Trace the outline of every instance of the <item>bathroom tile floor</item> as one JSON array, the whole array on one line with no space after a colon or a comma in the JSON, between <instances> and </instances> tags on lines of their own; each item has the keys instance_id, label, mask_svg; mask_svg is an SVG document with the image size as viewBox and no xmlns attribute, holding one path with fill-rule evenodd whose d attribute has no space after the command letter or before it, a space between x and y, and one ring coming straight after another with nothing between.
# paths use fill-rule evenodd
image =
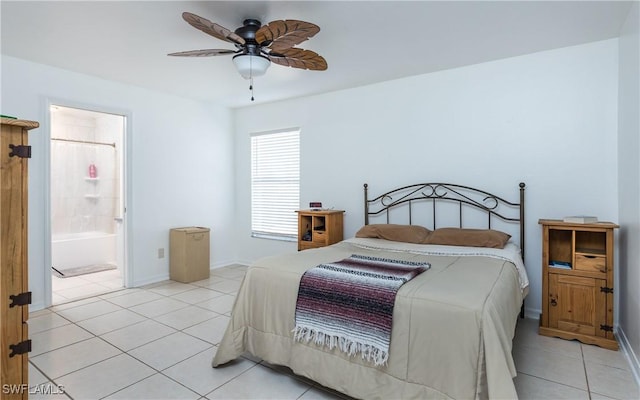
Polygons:
<instances>
[{"instance_id":1,"label":"bathroom tile floor","mask_svg":"<svg viewBox=\"0 0 640 400\"><path fill-rule=\"evenodd\" d=\"M119 269L111 270L65 278L58 277L52 274L52 304L55 305L89 297L100 295L117 290L123 289L123 281Z\"/></svg>"},{"instance_id":2,"label":"bathroom tile floor","mask_svg":"<svg viewBox=\"0 0 640 400\"><path fill-rule=\"evenodd\" d=\"M33 347L29 364L31 398L74 399L235 399L266 398L291 399L343 399L347 397L294 374L288 369L271 365L247 355L219 369L211 369L211 360L227 326L235 295L246 269L242 266L235 265L214 270L209 279L188 284L166 281L140 288L126 289L69 302L31 313L29 323ZM518 376L514 379L519 399L639 399L640 394L625 354L578 343L537 335L537 320L525 319L518 322L513 351Z\"/></svg>"}]
</instances>

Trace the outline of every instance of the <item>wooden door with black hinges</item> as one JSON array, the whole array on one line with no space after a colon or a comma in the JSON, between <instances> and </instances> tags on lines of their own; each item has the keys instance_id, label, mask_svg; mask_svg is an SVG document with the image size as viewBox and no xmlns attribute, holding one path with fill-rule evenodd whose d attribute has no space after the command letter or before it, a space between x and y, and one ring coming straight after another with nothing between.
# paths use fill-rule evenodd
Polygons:
<instances>
[{"instance_id":1,"label":"wooden door with black hinges","mask_svg":"<svg viewBox=\"0 0 640 400\"><path fill-rule=\"evenodd\" d=\"M28 335L28 320L31 295L28 291L27 234L27 164L32 151L28 143L28 130L39 127L38 122L2 118L0 142L0 315L0 399L27 399L29 391L28 384L28 353L32 347Z\"/></svg>"},{"instance_id":2,"label":"wooden door with black hinges","mask_svg":"<svg viewBox=\"0 0 640 400\"><path fill-rule=\"evenodd\" d=\"M606 295L600 291L600 287L606 286L606 280L585 277L550 273L549 278L549 327L580 334L605 337L605 332L599 329L599 324L606 319Z\"/></svg>"}]
</instances>

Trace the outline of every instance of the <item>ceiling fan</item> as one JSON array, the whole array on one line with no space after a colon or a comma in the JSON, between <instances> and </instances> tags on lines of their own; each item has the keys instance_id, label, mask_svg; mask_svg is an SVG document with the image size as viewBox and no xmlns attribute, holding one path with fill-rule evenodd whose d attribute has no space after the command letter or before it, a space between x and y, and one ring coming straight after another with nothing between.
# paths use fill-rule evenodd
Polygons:
<instances>
[{"instance_id":1,"label":"ceiling fan","mask_svg":"<svg viewBox=\"0 0 640 400\"><path fill-rule=\"evenodd\" d=\"M167 54L171 56L201 57L228 55L234 54L233 61L237 69L243 78L251 80L250 89L253 93L253 78L265 74L272 61L280 65L309 70L327 70L327 62L323 57L312 51L294 47L314 36L321 29L316 25L308 22L296 20L275 20L263 26L259 20L253 19L245 19L242 26L233 31L207 19L188 12L183 12L182 16L185 21L194 27L216 38L234 44L236 50L224 49L209 49L185 51Z\"/></svg>"}]
</instances>

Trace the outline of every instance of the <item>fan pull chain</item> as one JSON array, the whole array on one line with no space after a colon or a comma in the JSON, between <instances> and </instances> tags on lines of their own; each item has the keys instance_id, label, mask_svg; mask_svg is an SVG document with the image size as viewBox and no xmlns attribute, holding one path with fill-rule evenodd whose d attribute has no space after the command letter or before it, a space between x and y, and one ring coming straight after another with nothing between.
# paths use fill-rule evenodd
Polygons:
<instances>
[{"instance_id":1,"label":"fan pull chain","mask_svg":"<svg viewBox=\"0 0 640 400\"><path fill-rule=\"evenodd\" d=\"M254 101L253 79L253 70L252 63L253 57L251 56L249 56L250 70L250 85L249 89L251 92L251 101Z\"/></svg>"}]
</instances>

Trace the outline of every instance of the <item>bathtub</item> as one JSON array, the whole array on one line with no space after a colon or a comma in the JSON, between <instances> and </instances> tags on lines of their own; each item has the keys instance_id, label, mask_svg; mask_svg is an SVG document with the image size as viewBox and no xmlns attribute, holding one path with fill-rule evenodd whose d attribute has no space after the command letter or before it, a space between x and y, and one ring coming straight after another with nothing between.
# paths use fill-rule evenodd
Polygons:
<instances>
[{"instance_id":1,"label":"bathtub","mask_svg":"<svg viewBox=\"0 0 640 400\"><path fill-rule=\"evenodd\" d=\"M53 235L52 240L52 266L61 271L71 268L80 267L98 264L116 264L117 255L116 250L116 234L95 231L77 233Z\"/></svg>"}]
</instances>

